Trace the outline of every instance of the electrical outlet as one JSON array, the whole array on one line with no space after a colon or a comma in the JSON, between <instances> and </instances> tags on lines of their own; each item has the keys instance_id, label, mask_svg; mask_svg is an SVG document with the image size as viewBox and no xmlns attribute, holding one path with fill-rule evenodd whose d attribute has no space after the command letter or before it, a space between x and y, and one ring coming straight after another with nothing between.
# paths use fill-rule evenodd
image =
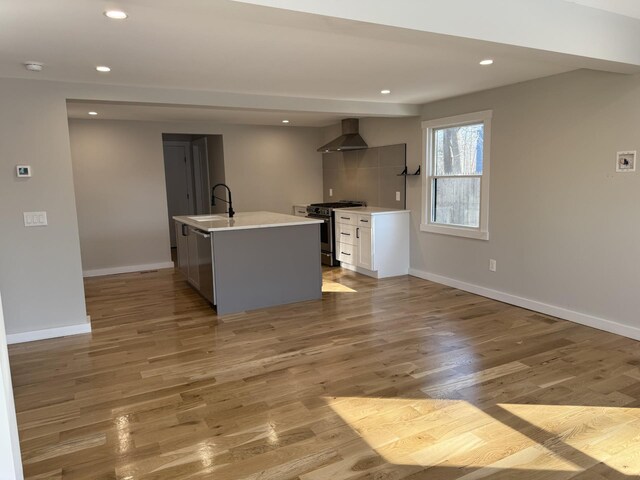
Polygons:
<instances>
[{"instance_id":1,"label":"electrical outlet","mask_svg":"<svg viewBox=\"0 0 640 480\"><path fill-rule=\"evenodd\" d=\"M24 220L24 227L44 226L48 226L47 217L47 212L23 212Z\"/></svg>"},{"instance_id":2,"label":"electrical outlet","mask_svg":"<svg viewBox=\"0 0 640 480\"><path fill-rule=\"evenodd\" d=\"M329 196L332 197L333 195L333 190L331 187L329 190Z\"/></svg>"},{"instance_id":3,"label":"electrical outlet","mask_svg":"<svg viewBox=\"0 0 640 480\"><path fill-rule=\"evenodd\" d=\"M497 268L497 263L495 259L490 259L489 262L489 270L493 272L496 272Z\"/></svg>"},{"instance_id":4,"label":"electrical outlet","mask_svg":"<svg viewBox=\"0 0 640 480\"><path fill-rule=\"evenodd\" d=\"M396 194L396 201L400 201L401 199L401 192L397 191Z\"/></svg>"}]
</instances>

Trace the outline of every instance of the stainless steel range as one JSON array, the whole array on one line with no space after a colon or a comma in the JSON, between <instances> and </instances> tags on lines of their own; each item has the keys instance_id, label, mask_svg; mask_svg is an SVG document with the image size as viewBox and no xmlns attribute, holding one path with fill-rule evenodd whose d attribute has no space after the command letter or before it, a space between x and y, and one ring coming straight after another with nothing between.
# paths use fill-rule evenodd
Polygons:
<instances>
[{"instance_id":1,"label":"stainless steel range","mask_svg":"<svg viewBox=\"0 0 640 480\"><path fill-rule=\"evenodd\" d=\"M307 208L307 217L312 218L321 219L325 221L321 226L321 254L322 264L332 266L339 266L340 264L336 257L335 226L335 215L334 210L342 208L351 208L355 207L366 206L366 202L360 201L340 201L335 202L311 204Z\"/></svg>"}]
</instances>

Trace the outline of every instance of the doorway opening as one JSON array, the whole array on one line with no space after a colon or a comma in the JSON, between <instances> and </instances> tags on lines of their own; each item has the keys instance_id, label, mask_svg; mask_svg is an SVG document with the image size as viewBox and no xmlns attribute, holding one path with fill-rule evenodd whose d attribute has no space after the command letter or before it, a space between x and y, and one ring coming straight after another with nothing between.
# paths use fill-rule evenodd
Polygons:
<instances>
[{"instance_id":1,"label":"doorway opening","mask_svg":"<svg viewBox=\"0 0 640 480\"><path fill-rule=\"evenodd\" d=\"M176 261L176 231L173 217L181 215L199 215L225 212L225 205L220 202L215 206L211 206L210 195L211 187L216 184L225 182L224 156L222 135L182 134L162 134L168 214L167 218L170 231L170 244L172 255L172 261Z\"/></svg>"}]
</instances>

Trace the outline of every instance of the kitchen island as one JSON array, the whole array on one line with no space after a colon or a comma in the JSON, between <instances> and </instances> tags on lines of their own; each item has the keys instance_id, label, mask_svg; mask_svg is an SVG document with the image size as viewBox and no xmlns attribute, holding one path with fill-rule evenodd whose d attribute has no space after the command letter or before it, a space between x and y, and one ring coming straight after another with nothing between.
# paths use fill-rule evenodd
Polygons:
<instances>
[{"instance_id":1,"label":"kitchen island","mask_svg":"<svg viewBox=\"0 0 640 480\"><path fill-rule=\"evenodd\" d=\"M219 315L234 313L253 309L321 298L322 278L320 255L320 220L306 218L270 212L240 212L230 219L226 214L172 217L176 223L177 259L178 268L190 284L215 306Z\"/></svg>"}]
</instances>

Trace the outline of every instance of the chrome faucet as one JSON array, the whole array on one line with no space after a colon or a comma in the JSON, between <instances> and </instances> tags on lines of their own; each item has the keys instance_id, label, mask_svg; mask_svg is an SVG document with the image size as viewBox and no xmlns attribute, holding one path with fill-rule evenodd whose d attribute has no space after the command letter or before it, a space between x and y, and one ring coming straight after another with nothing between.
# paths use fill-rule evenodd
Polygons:
<instances>
[{"instance_id":1,"label":"chrome faucet","mask_svg":"<svg viewBox=\"0 0 640 480\"><path fill-rule=\"evenodd\" d=\"M230 189L226 184L222 183L218 183L212 187L211 192L211 206L216 206L216 199L217 199L229 204L228 214L229 218L233 217L235 213L232 207L232 197ZM220 197L216 197L214 193L217 186L222 186L226 188L228 192L228 196L229 200L228 201Z\"/></svg>"}]
</instances>

